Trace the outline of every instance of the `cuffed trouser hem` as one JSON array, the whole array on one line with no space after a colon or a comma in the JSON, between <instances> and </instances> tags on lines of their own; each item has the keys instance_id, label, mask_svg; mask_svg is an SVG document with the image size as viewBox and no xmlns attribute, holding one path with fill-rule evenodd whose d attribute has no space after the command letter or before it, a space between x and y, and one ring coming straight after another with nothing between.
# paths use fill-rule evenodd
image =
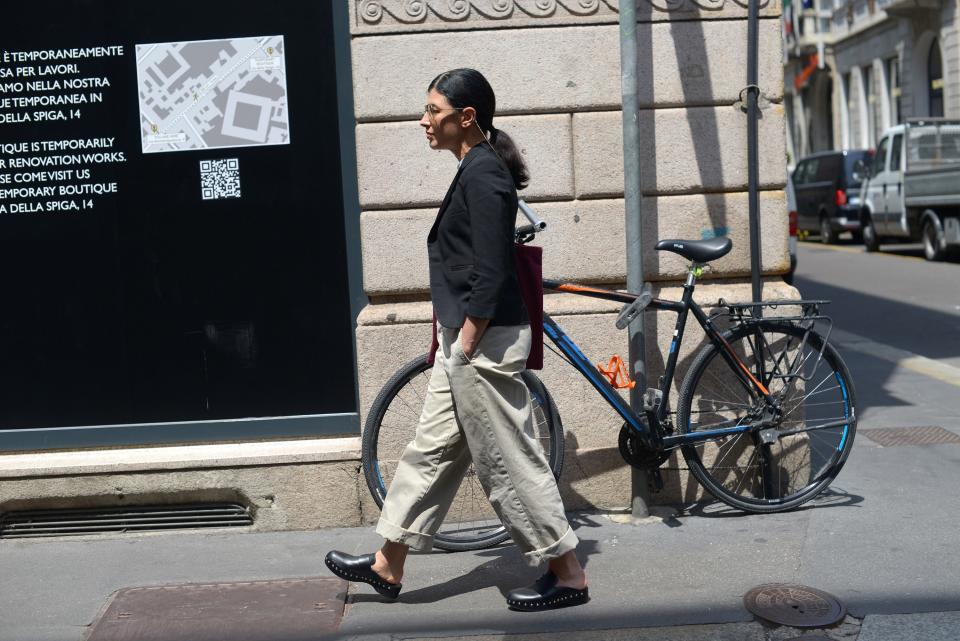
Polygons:
<instances>
[{"instance_id":1,"label":"cuffed trouser hem","mask_svg":"<svg viewBox=\"0 0 960 641\"><path fill-rule=\"evenodd\" d=\"M406 529L387 521L381 517L378 521L375 531L386 540L396 543L404 544L417 551L431 551L433 544L433 536L426 534Z\"/></svg>"},{"instance_id":2,"label":"cuffed trouser hem","mask_svg":"<svg viewBox=\"0 0 960 641\"><path fill-rule=\"evenodd\" d=\"M538 566L552 559L557 558L577 547L579 541L572 529L568 526L567 530L559 540L547 547L523 553L524 560L529 566L534 567Z\"/></svg>"}]
</instances>

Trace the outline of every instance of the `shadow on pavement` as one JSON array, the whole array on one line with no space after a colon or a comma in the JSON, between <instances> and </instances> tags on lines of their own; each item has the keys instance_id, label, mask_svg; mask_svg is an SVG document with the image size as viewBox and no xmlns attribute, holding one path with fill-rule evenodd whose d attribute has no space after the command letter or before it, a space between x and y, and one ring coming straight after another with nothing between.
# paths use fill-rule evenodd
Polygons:
<instances>
[{"instance_id":1,"label":"shadow on pavement","mask_svg":"<svg viewBox=\"0 0 960 641\"><path fill-rule=\"evenodd\" d=\"M808 279L797 274L795 284L805 297L832 300L823 311L834 320L834 328L901 350L936 360L960 356L960 336L956 330L958 323L958 316L919 306L903 300L890 300L862 292ZM843 344L837 344L838 349L851 371L861 411L874 407L903 407L912 405L916 399L901 399L888 392L890 380L899 367L893 362L877 357L844 349Z\"/></svg>"},{"instance_id":2,"label":"shadow on pavement","mask_svg":"<svg viewBox=\"0 0 960 641\"><path fill-rule=\"evenodd\" d=\"M499 590L504 597L510 590L532 583L543 572L543 568L531 568L527 566L514 546L508 543L492 549L474 553L478 556L492 558L462 575L438 584L401 594L396 604L420 604L433 603L452 597L493 587ZM581 540L577 548L577 555L584 567L588 567L590 557L597 552L597 542L593 540ZM366 593L350 594L348 603L381 602L390 603L387 599L375 594Z\"/></svg>"},{"instance_id":3,"label":"shadow on pavement","mask_svg":"<svg viewBox=\"0 0 960 641\"><path fill-rule=\"evenodd\" d=\"M858 507L865 500L863 496L852 494L834 486L830 486L815 498L804 504L787 512L795 513L824 508L845 507ZM713 499L708 499L680 506L680 517L689 516L708 518L731 518L746 517L751 515Z\"/></svg>"}]
</instances>

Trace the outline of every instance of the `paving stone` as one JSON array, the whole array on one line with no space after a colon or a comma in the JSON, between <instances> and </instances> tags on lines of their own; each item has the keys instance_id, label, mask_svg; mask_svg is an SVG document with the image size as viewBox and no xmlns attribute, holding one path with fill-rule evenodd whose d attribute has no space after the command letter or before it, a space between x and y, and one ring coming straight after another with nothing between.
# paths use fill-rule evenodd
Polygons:
<instances>
[{"instance_id":1,"label":"paving stone","mask_svg":"<svg viewBox=\"0 0 960 641\"><path fill-rule=\"evenodd\" d=\"M858 641L904 641L908 640L937 641L957 641L960 637L960 611L932 613L881 615L869 615L864 618Z\"/></svg>"}]
</instances>

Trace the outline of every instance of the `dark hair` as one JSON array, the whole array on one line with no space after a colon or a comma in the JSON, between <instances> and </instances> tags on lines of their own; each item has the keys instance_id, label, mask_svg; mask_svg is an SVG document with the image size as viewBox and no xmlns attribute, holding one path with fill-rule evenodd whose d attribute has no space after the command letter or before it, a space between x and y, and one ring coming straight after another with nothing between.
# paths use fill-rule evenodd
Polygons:
<instances>
[{"instance_id":1,"label":"dark hair","mask_svg":"<svg viewBox=\"0 0 960 641\"><path fill-rule=\"evenodd\" d=\"M495 94L490 84L480 72L469 68L458 68L440 74L431 81L427 91L434 89L446 98L453 108L473 107L477 112L476 121L482 132L488 135L489 143L504 162L511 173L516 189L520 190L525 188L529 181L529 171L519 150L510 136L494 127L492 123L496 108Z\"/></svg>"}]
</instances>

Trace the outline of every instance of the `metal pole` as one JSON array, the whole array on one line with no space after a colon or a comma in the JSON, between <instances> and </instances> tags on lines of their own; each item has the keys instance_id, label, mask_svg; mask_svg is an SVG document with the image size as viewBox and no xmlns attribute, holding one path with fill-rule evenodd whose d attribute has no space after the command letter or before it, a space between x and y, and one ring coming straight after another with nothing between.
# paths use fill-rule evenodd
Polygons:
<instances>
[{"instance_id":1,"label":"metal pole","mask_svg":"<svg viewBox=\"0 0 960 641\"><path fill-rule=\"evenodd\" d=\"M749 228L750 240L752 296L754 301L761 300L761 257L758 183L759 185L758 137L758 119L759 115L758 100L759 93L758 80L758 0L749 0L748 18L747 101L748 186L749 194ZM759 307L755 312L760 313Z\"/></svg>"},{"instance_id":2,"label":"metal pole","mask_svg":"<svg viewBox=\"0 0 960 641\"><path fill-rule=\"evenodd\" d=\"M640 292L644 282L643 265L642 222L641 216L642 204L639 115L637 23L636 0L621 0L619 15L620 37L622 104L627 284L629 291ZM631 407L641 415L643 407L643 395L647 386L646 380L644 315L640 314L628 327L629 343L629 362L630 374L636 384L630 392ZM631 509L633 518L644 518L650 515L648 506L650 495L647 471L631 467L632 502Z\"/></svg>"}]
</instances>

